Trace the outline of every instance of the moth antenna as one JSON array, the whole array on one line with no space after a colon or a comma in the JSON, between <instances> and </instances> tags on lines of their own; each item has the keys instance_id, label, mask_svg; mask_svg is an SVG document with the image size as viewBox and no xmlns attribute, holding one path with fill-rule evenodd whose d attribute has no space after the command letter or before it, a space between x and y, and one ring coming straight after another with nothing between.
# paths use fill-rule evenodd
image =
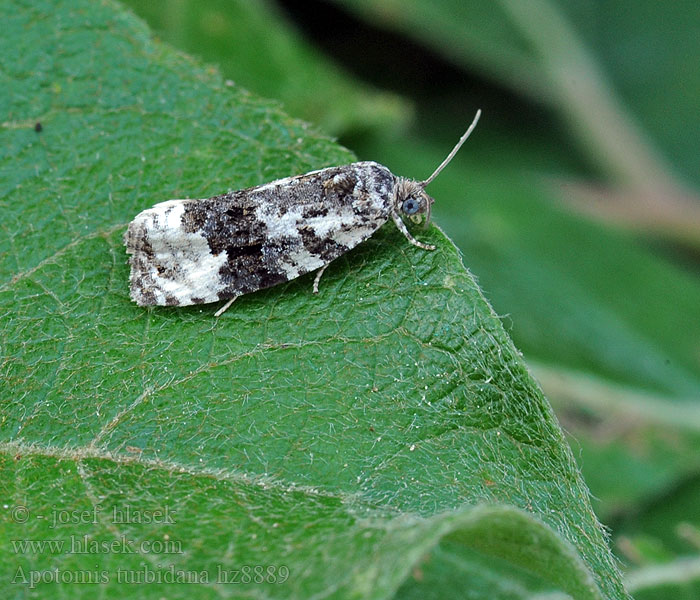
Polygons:
<instances>
[{"instance_id":1,"label":"moth antenna","mask_svg":"<svg viewBox=\"0 0 700 600\"><path fill-rule=\"evenodd\" d=\"M471 124L467 130L462 136L450 153L430 176L430 177L419 183L424 188L431 183L444 168L453 158L475 128L481 115L481 109L478 109Z\"/></svg>"}]
</instances>

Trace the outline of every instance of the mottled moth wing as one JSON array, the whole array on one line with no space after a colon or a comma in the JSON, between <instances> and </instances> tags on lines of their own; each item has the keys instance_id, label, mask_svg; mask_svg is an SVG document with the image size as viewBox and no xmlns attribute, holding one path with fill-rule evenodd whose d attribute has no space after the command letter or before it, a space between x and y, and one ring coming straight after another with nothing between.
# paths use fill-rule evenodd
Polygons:
<instances>
[{"instance_id":1,"label":"mottled moth wing","mask_svg":"<svg viewBox=\"0 0 700 600\"><path fill-rule=\"evenodd\" d=\"M324 266L371 236L390 216L395 178L388 169L374 162L361 162L339 167L333 167L202 200L173 200L161 203L140 213L130 224L125 235L125 242L131 265L130 289L132 299L140 305L188 305L228 299L289 280Z\"/></svg>"}]
</instances>

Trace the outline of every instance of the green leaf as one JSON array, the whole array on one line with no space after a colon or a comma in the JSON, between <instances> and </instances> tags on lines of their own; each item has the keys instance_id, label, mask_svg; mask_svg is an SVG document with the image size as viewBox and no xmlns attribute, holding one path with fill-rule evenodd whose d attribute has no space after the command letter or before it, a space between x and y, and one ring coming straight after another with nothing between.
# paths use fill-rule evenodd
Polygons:
<instances>
[{"instance_id":1,"label":"green leaf","mask_svg":"<svg viewBox=\"0 0 700 600\"><path fill-rule=\"evenodd\" d=\"M0 426L0 580L11 594L38 597L94 597L97 583L103 596L157 598L238 596L386 598L409 592L443 568L422 559L443 556L472 578L484 597L511 597L507 582L519 580L523 590L563 591L575 598L626 598L618 574L580 476L550 408L452 244L436 228L416 234L439 245L433 254L414 248L391 225L329 268L315 297L309 277L241 298L220 320L212 317L215 306L142 310L129 301L122 233L135 212L167 198L207 195L350 160L348 153L261 100L151 39L145 27L116 4L83 2L5 4L0 14L7 33L0 43L0 67L8 95L1 105L0 201L4 218L0 238L1 417ZM432 589L454 590L449 578Z\"/></svg>"}]
</instances>

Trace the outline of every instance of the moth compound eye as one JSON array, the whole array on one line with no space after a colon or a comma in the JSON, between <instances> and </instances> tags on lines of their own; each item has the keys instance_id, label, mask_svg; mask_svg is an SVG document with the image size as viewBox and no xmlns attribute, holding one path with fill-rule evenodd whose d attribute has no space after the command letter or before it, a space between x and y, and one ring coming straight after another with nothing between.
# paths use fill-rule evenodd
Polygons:
<instances>
[{"instance_id":1,"label":"moth compound eye","mask_svg":"<svg viewBox=\"0 0 700 600\"><path fill-rule=\"evenodd\" d=\"M403 201L402 206L402 210L405 214L410 215L416 214L420 210L421 206L419 201L413 197L410 197Z\"/></svg>"}]
</instances>

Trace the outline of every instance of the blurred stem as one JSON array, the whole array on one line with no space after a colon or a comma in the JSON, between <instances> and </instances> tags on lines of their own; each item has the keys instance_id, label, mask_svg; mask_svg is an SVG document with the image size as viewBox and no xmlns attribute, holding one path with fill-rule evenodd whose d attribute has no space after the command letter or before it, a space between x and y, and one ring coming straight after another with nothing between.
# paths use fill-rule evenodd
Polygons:
<instances>
[{"instance_id":1,"label":"blurred stem","mask_svg":"<svg viewBox=\"0 0 700 600\"><path fill-rule=\"evenodd\" d=\"M623 185L647 191L653 190L663 194L680 195L683 188L664 159L654 150L652 144L633 121L615 96L613 91L586 48L555 3L548 0L500 0L501 5L535 51L551 87L558 108L584 143L591 157L612 177Z\"/></svg>"},{"instance_id":2,"label":"blurred stem","mask_svg":"<svg viewBox=\"0 0 700 600\"><path fill-rule=\"evenodd\" d=\"M574 405L587 407L599 414L607 416L622 415L626 418L639 417L648 422L668 426L685 431L700 432L700 406L695 398L681 399L658 396L601 379L586 374L546 365L528 360L528 364L536 378L540 383L545 394L554 403L570 403Z\"/></svg>"},{"instance_id":3,"label":"blurred stem","mask_svg":"<svg viewBox=\"0 0 700 600\"><path fill-rule=\"evenodd\" d=\"M652 592L675 587L689 589L700 580L700 556L690 558L682 558L666 564L649 566L632 571L626 575L626 587L629 593L640 593L644 591Z\"/></svg>"}]
</instances>

